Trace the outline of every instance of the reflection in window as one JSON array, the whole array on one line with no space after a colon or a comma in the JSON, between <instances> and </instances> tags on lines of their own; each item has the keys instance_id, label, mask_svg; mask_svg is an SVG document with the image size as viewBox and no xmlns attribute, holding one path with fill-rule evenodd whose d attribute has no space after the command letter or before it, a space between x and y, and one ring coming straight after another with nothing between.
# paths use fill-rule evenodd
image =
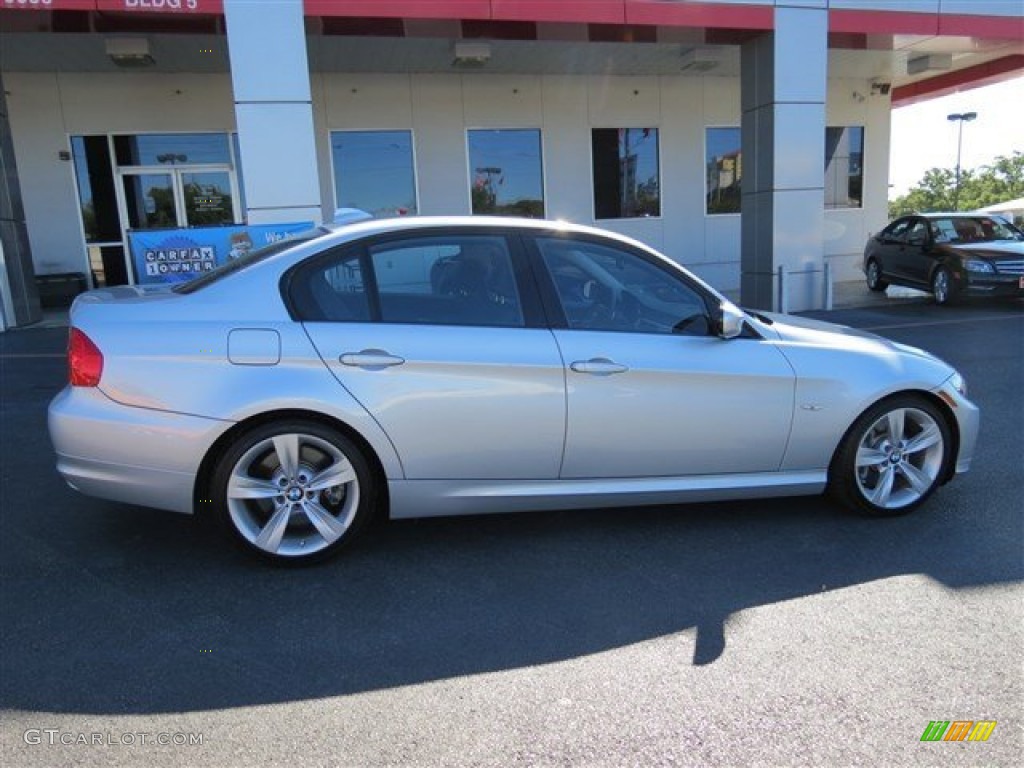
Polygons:
<instances>
[{"instance_id":1,"label":"reflection in window","mask_svg":"<svg viewBox=\"0 0 1024 768\"><path fill-rule=\"evenodd\" d=\"M540 131L535 129L501 129L497 130L469 130L468 135L472 213L479 214L522 216L536 218L544 218L543 174Z\"/></svg>"},{"instance_id":2,"label":"reflection in window","mask_svg":"<svg viewBox=\"0 0 1024 768\"><path fill-rule=\"evenodd\" d=\"M613 128L592 130L592 151L595 215L596 219L660 216L660 196L658 134L658 128Z\"/></svg>"},{"instance_id":3,"label":"reflection in window","mask_svg":"<svg viewBox=\"0 0 1024 768\"><path fill-rule=\"evenodd\" d=\"M121 235L108 142L105 135L71 137L71 145L86 243L120 242Z\"/></svg>"},{"instance_id":4,"label":"reflection in window","mask_svg":"<svg viewBox=\"0 0 1024 768\"><path fill-rule=\"evenodd\" d=\"M742 158L741 147L741 133L739 127L717 127L706 129L706 214L723 214L740 213L741 207Z\"/></svg>"},{"instance_id":5,"label":"reflection in window","mask_svg":"<svg viewBox=\"0 0 1024 768\"><path fill-rule=\"evenodd\" d=\"M417 207L411 131L336 131L331 133L332 157L337 206L361 209L378 217L388 217L417 214Z\"/></svg>"},{"instance_id":6,"label":"reflection in window","mask_svg":"<svg viewBox=\"0 0 1024 768\"><path fill-rule=\"evenodd\" d=\"M215 133L197 133L193 134L158 134L124 135L114 136L114 142L116 159L119 166L169 166L189 164L214 164L229 165L231 160L227 134Z\"/></svg>"},{"instance_id":7,"label":"reflection in window","mask_svg":"<svg viewBox=\"0 0 1024 768\"><path fill-rule=\"evenodd\" d=\"M369 249L376 282L382 322L387 323L461 325L515 327L524 325L510 253L504 238L469 235L427 238L382 244Z\"/></svg>"},{"instance_id":8,"label":"reflection in window","mask_svg":"<svg viewBox=\"0 0 1024 768\"><path fill-rule=\"evenodd\" d=\"M859 126L851 127L826 127L825 152L825 209L862 208L864 128Z\"/></svg>"}]
</instances>

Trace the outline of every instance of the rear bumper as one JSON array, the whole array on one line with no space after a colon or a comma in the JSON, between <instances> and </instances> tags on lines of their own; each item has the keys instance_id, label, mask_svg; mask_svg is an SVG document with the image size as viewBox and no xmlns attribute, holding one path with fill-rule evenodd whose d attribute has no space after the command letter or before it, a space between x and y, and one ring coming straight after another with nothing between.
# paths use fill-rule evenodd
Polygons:
<instances>
[{"instance_id":1,"label":"rear bumper","mask_svg":"<svg viewBox=\"0 0 1024 768\"><path fill-rule=\"evenodd\" d=\"M193 498L196 475L203 457L216 438L231 426L230 422L126 406L112 401L96 388L65 387L50 404L48 414L49 431L57 456L57 469L69 486L87 495L127 503L185 513L193 513Z\"/></svg>"}]
</instances>

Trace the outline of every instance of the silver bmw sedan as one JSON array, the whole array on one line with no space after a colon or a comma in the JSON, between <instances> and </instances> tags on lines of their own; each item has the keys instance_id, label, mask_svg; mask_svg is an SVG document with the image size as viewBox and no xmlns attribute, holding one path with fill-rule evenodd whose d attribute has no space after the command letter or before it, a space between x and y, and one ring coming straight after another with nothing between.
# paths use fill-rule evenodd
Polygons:
<instances>
[{"instance_id":1,"label":"silver bmw sedan","mask_svg":"<svg viewBox=\"0 0 1024 768\"><path fill-rule=\"evenodd\" d=\"M49 426L60 473L74 489L105 499L215 517L233 540L259 556L282 562L308 562L336 554L377 514L393 518L702 501L830 492L841 504L866 515L883 516L907 513L971 463L980 417L958 372L927 353L851 329L787 316L743 312L686 270L635 240L592 228L537 220L421 217L326 226L258 250L175 288L123 287L88 292L72 305L68 386L49 405Z\"/></svg>"}]
</instances>

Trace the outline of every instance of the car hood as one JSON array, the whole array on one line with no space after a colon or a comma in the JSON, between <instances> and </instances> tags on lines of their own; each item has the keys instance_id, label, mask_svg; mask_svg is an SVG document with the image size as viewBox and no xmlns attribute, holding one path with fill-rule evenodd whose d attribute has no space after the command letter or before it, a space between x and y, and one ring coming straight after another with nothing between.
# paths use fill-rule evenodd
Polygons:
<instances>
[{"instance_id":1,"label":"car hood","mask_svg":"<svg viewBox=\"0 0 1024 768\"><path fill-rule=\"evenodd\" d=\"M977 256L996 261L1003 260L1017 260L1024 256L1024 241L999 241L995 242L987 242L956 244L944 244L944 247L968 256Z\"/></svg>"},{"instance_id":2,"label":"car hood","mask_svg":"<svg viewBox=\"0 0 1024 768\"><path fill-rule=\"evenodd\" d=\"M868 354L872 353L890 355L894 352L913 357L946 365L933 355L923 350L891 340L869 332L846 326L803 317L758 311L756 316L772 321L767 326L779 340L802 345L822 347L834 350L848 350Z\"/></svg>"},{"instance_id":3,"label":"car hood","mask_svg":"<svg viewBox=\"0 0 1024 768\"><path fill-rule=\"evenodd\" d=\"M854 392L871 391L877 394L913 389L934 390L956 373L955 369L926 351L887 339L872 333L849 327L797 316L758 312L753 322L769 338L774 338L774 344L791 365L804 393L840 379L852 398Z\"/></svg>"}]
</instances>

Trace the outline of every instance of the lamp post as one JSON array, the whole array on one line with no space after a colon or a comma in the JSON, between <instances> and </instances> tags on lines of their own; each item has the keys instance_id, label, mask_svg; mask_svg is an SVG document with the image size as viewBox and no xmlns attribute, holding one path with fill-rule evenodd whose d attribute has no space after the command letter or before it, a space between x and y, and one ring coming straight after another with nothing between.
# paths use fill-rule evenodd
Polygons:
<instances>
[{"instance_id":1,"label":"lamp post","mask_svg":"<svg viewBox=\"0 0 1024 768\"><path fill-rule=\"evenodd\" d=\"M961 163L962 135L963 123L974 120L977 116L977 112L967 112L963 113L955 113L947 115L947 120L958 122L958 145L955 178L954 203L953 207L954 211L958 211L959 207L959 191L960 185Z\"/></svg>"}]
</instances>

